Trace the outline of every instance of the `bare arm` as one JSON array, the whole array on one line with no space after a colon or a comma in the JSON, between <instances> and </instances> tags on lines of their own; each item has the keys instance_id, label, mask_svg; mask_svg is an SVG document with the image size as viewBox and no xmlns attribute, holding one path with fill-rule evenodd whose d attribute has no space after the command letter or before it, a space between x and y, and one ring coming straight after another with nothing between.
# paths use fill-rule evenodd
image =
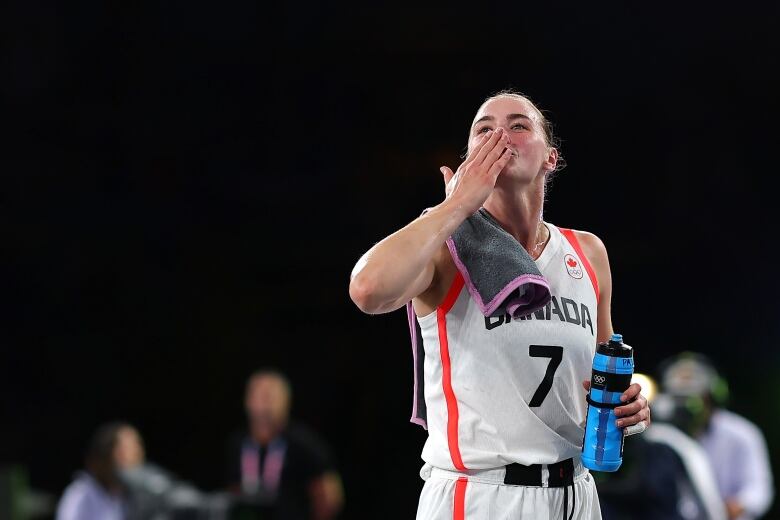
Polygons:
<instances>
[{"instance_id":1,"label":"bare arm","mask_svg":"<svg viewBox=\"0 0 780 520\"><path fill-rule=\"evenodd\" d=\"M371 314L385 313L400 308L413 298L424 292L431 285L434 275L434 256L440 249L448 236L452 234L466 217L462 208L454 204L448 199L411 223L379 242L360 258L353 271L349 289L351 298L362 311Z\"/></svg>"},{"instance_id":2,"label":"bare arm","mask_svg":"<svg viewBox=\"0 0 780 520\"><path fill-rule=\"evenodd\" d=\"M614 331L611 319L611 305L612 281L610 267L606 248L601 240L595 234L576 230L576 235L596 275L599 287L599 301L597 315L598 342L608 341Z\"/></svg>"},{"instance_id":3,"label":"bare arm","mask_svg":"<svg viewBox=\"0 0 780 520\"><path fill-rule=\"evenodd\" d=\"M370 314L386 313L399 308L428 289L434 280L435 270L434 257L441 249L446 240L468 216L477 211L493 190L498 175L511 157L507 147L508 139L501 129L485 135L455 174L453 188L446 199L427 213L381 241L364 254L353 269L349 289L350 297L361 310ZM445 182L452 174L451 170L445 168Z\"/></svg>"},{"instance_id":4,"label":"bare arm","mask_svg":"<svg viewBox=\"0 0 780 520\"><path fill-rule=\"evenodd\" d=\"M598 342L608 341L614 331L611 319L611 305L612 283L611 273L606 248L601 240L596 236L590 233L578 231L576 233L585 253L595 272L599 286L599 303L597 312L598 332ZM618 427L628 428L625 434L642 433L651 423L650 411L646 398L640 394L641 386L637 383L632 383L629 387L621 396L621 401L628 404L613 409L618 417ZM587 382L586 389L589 389L589 382ZM642 421L645 425L639 425Z\"/></svg>"}]
</instances>

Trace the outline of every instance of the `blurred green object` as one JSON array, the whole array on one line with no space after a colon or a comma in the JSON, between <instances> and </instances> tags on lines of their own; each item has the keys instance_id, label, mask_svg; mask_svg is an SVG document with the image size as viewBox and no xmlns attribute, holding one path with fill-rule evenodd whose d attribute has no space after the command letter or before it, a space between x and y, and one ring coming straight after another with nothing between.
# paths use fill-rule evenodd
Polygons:
<instances>
[{"instance_id":1,"label":"blurred green object","mask_svg":"<svg viewBox=\"0 0 780 520\"><path fill-rule=\"evenodd\" d=\"M24 497L28 488L28 478L26 470L19 466L6 466L0 468L0 518L7 518L10 520L25 520L28 518L24 513L23 509Z\"/></svg>"},{"instance_id":2,"label":"blurred green object","mask_svg":"<svg viewBox=\"0 0 780 520\"><path fill-rule=\"evenodd\" d=\"M17 520L30 520L52 515L54 511L55 498L50 495L30 490L28 472L23 466L15 465L0 466L0 519Z\"/></svg>"}]
</instances>

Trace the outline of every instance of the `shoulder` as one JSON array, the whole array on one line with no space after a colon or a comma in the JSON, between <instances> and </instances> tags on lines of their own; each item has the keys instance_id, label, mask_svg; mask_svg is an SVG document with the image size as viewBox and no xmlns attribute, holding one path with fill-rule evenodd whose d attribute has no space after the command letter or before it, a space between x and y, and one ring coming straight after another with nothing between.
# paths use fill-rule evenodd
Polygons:
<instances>
[{"instance_id":1,"label":"shoulder","mask_svg":"<svg viewBox=\"0 0 780 520\"><path fill-rule=\"evenodd\" d=\"M762 439L763 435L758 427L746 418L733 412L724 409L720 409L714 412L711 420L714 427L723 432L727 432L734 436L756 439Z\"/></svg>"},{"instance_id":2,"label":"shoulder","mask_svg":"<svg viewBox=\"0 0 780 520\"><path fill-rule=\"evenodd\" d=\"M66 488L63 494L64 497L78 498L89 495L96 490L97 484L88 474L80 471Z\"/></svg>"},{"instance_id":3,"label":"shoulder","mask_svg":"<svg viewBox=\"0 0 780 520\"><path fill-rule=\"evenodd\" d=\"M608 263L608 260L606 247L601 239L596 235L590 232L572 229L573 232L576 237L589 261L593 263L599 262Z\"/></svg>"},{"instance_id":4,"label":"shoulder","mask_svg":"<svg viewBox=\"0 0 780 520\"><path fill-rule=\"evenodd\" d=\"M599 294L602 301L608 308L611 296L612 277L606 248L603 241L599 237L592 233L585 231L572 229L571 231L579 244L586 261L591 265L598 283ZM611 325L606 323L603 326L607 329L611 329Z\"/></svg>"},{"instance_id":5,"label":"shoulder","mask_svg":"<svg viewBox=\"0 0 780 520\"><path fill-rule=\"evenodd\" d=\"M330 447L320 435L304 425L297 423L289 425L284 435L287 442L288 450L292 450L301 466L308 473L312 475L320 474L335 468L335 459L332 451Z\"/></svg>"},{"instance_id":6,"label":"shoulder","mask_svg":"<svg viewBox=\"0 0 780 520\"><path fill-rule=\"evenodd\" d=\"M330 451L328 445L320 435L308 427L298 422L289 424L284 434L284 436L289 444L292 444L307 451L314 451L320 453L327 453Z\"/></svg>"},{"instance_id":7,"label":"shoulder","mask_svg":"<svg viewBox=\"0 0 780 520\"><path fill-rule=\"evenodd\" d=\"M230 444L242 443L248 435L248 431L243 429L233 430L226 438L226 442Z\"/></svg>"},{"instance_id":8,"label":"shoulder","mask_svg":"<svg viewBox=\"0 0 780 520\"><path fill-rule=\"evenodd\" d=\"M609 263L606 247L601 239L596 235L586 231L570 229L579 244L587 260L592 266L595 271L600 283L604 283L607 279L611 279Z\"/></svg>"},{"instance_id":9,"label":"shoulder","mask_svg":"<svg viewBox=\"0 0 780 520\"><path fill-rule=\"evenodd\" d=\"M235 452L240 451L244 443L248 436L248 432L243 430L238 430L233 432L226 438L224 442L224 449L230 452Z\"/></svg>"},{"instance_id":10,"label":"shoulder","mask_svg":"<svg viewBox=\"0 0 780 520\"><path fill-rule=\"evenodd\" d=\"M66 487L58 505L58 513L57 518L67 519L78 518L85 513L85 509L90 507L97 491L95 488L96 484L92 482L90 478L84 474L80 474Z\"/></svg>"}]
</instances>

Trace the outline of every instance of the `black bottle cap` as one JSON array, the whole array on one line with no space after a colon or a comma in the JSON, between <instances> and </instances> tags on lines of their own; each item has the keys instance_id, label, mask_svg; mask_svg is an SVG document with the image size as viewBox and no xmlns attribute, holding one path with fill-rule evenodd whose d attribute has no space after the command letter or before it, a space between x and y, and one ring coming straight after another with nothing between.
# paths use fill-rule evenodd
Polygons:
<instances>
[{"instance_id":1,"label":"black bottle cap","mask_svg":"<svg viewBox=\"0 0 780 520\"><path fill-rule=\"evenodd\" d=\"M608 342L599 343L597 347L597 353L608 356L617 357L632 357L633 353L632 347L623 343L621 334L613 334Z\"/></svg>"}]
</instances>

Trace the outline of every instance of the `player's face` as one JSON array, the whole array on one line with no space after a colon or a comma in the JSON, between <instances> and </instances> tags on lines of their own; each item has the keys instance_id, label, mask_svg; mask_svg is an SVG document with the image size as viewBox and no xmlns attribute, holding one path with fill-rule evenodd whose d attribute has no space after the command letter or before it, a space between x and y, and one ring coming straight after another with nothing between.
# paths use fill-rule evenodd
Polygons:
<instances>
[{"instance_id":1,"label":"player's face","mask_svg":"<svg viewBox=\"0 0 780 520\"><path fill-rule=\"evenodd\" d=\"M479 110L474 119L469 138L468 149L471 150L480 136L484 133L502 127L509 137L513 156L500 175L519 180L531 181L538 175L554 169L557 152L547 145L538 111L531 103L524 99L503 96L487 101Z\"/></svg>"}]
</instances>

